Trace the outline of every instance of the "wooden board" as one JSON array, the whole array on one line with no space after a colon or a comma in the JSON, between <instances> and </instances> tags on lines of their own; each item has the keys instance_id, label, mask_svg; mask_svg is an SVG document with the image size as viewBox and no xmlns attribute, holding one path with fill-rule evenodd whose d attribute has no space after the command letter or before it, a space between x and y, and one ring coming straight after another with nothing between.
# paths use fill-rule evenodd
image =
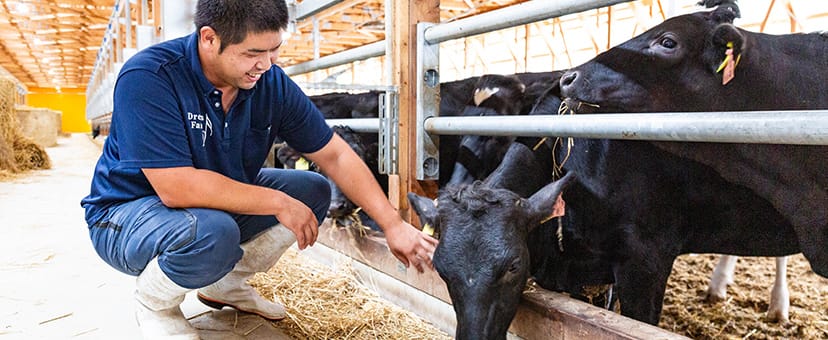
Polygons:
<instances>
[{"instance_id":1,"label":"wooden board","mask_svg":"<svg viewBox=\"0 0 828 340\"><path fill-rule=\"evenodd\" d=\"M688 339L663 329L628 318L616 313L570 298L565 295L538 288L524 293L524 299L510 328L511 333L525 339ZM383 237L374 235L354 237L351 231L330 225L329 219L321 227L318 242L376 271L399 280L393 288L390 284L374 285L380 295L408 309L433 323L444 331L453 334L456 320L446 320L446 308L440 303L451 303L445 284L436 272L430 271L419 275L415 269L407 269L390 253ZM423 303L429 299L420 296L423 292L438 301Z\"/></svg>"}]
</instances>

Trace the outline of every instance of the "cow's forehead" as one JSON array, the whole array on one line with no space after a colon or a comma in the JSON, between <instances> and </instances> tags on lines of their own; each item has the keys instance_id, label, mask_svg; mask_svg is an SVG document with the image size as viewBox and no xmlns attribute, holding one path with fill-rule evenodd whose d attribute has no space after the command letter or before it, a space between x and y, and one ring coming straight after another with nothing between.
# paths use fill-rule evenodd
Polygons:
<instances>
[{"instance_id":1,"label":"cow's forehead","mask_svg":"<svg viewBox=\"0 0 828 340\"><path fill-rule=\"evenodd\" d=\"M521 241L524 229L520 224L525 224L526 216L520 197L508 191L501 192L475 193L481 196L468 195L461 195L459 200L441 197L438 206L438 213L441 219L440 223L442 227L441 242L457 245L466 244L471 247L478 247L475 242L484 242L489 246L496 246L500 244L507 244Z\"/></svg>"},{"instance_id":2,"label":"cow's forehead","mask_svg":"<svg viewBox=\"0 0 828 340\"><path fill-rule=\"evenodd\" d=\"M467 219L471 216L490 215L488 216L505 215L509 215L520 210L522 200L517 194L505 189L490 188L479 181L471 185L461 186L448 192L444 192L438 199L438 211L444 220L457 219Z\"/></svg>"},{"instance_id":3,"label":"cow's forehead","mask_svg":"<svg viewBox=\"0 0 828 340\"><path fill-rule=\"evenodd\" d=\"M598 55L594 60L599 63L609 66L619 64L627 64L633 62L642 63L641 59L650 60L649 54L645 52L656 41L668 36L684 45L685 50L689 52L700 51L709 34L717 24L710 20L708 12L699 12L670 18L645 32Z\"/></svg>"},{"instance_id":4,"label":"cow's forehead","mask_svg":"<svg viewBox=\"0 0 828 340\"><path fill-rule=\"evenodd\" d=\"M645 37L651 37L662 34L666 32L672 32L682 37L691 38L703 38L708 30L710 30L715 23L709 20L709 17L706 12L700 12L673 17L666 20L660 24L646 31L642 36Z\"/></svg>"}]
</instances>

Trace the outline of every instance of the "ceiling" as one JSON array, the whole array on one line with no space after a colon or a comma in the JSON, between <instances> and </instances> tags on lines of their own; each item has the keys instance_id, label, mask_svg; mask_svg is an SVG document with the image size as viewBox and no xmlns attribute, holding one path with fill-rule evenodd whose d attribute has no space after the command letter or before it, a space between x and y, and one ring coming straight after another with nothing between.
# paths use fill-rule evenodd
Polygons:
<instances>
[{"instance_id":1,"label":"ceiling","mask_svg":"<svg viewBox=\"0 0 828 340\"><path fill-rule=\"evenodd\" d=\"M114 7L115 0L0 0L0 65L27 87L70 88L85 88Z\"/></svg>"},{"instance_id":2,"label":"ceiling","mask_svg":"<svg viewBox=\"0 0 828 340\"><path fill-rule=\"evenodd\" d=\"M0 65L28 88L86 88L117 0L0 0ZM346 0L316 15L321 38L319 50L321 56L384 39L384 0ZM525 1L521 0L441 0L441 21L450 21ZM308 19L296 24L299 37L291 38L292 43L282 51L281 60L285 66L313 59L314 51L312 39L313 21Z\"/></svg>"}]
</instances>

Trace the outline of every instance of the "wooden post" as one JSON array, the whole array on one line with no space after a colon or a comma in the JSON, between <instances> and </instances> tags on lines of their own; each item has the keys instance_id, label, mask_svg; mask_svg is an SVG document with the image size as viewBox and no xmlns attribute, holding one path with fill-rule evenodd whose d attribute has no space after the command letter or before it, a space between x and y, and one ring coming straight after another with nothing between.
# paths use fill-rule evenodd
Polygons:
<instances>
[{"instance_id":1,"label":"wooden post","mask_svg":"<svg viewBox=\"0 0 828 340\"><path fill-rule=\"evenodd\" d=\"M414 192L425 195L429 191L435 191L435 186L429 186L429 183L422 183L416 180L416 166L415 161L416 143L416 66L416 25L420 22L439 22L439 0L395 0L393 6L394 22L385 22L393 26L393 40L392 44L393 60L389 61L394 64L393 83L399 85L399 143L398 166L399 174L389 179L389 183L399 190L389 189L389 198L392 204L399 209L401 214L406 221L413 221L413 215L408 206L406 196L408 192Z\"/></svg>"},{"instance_id":2,"label":"wooden post","mask_svg":"<svg viewBox=\"0 0 828 340\"><path fill-rule=\"evenodd\" d=\"M155 28L155 43L159 42L163 40L162 13L161 14L162 8L161 1L152 1L152 9L151 11L153 24Z\"/></svg>"}]
</instances>

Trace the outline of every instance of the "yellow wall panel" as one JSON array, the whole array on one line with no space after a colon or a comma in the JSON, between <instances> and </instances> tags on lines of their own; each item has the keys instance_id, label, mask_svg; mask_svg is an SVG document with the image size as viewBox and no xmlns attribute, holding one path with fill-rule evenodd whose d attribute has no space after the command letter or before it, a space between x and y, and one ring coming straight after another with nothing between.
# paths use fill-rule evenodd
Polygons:
<instances>
[{"instance_id":1,"label":"yellow wall panel","mask_svg":"<svg viewBox=\"0 0 828 340\"><path fill-rule=\"evenodd\" d=\"M85 113L86 105L86 99L85 90L79 90L65 89L59 92L57 90L48 88L28 88L29 92L26 96L26 105L34 107L48 108L62 112L62 119L61 128L63 132L70 133L87 133L91 131L91 127L86 119Z\"/></svg>"}]
</instances>

